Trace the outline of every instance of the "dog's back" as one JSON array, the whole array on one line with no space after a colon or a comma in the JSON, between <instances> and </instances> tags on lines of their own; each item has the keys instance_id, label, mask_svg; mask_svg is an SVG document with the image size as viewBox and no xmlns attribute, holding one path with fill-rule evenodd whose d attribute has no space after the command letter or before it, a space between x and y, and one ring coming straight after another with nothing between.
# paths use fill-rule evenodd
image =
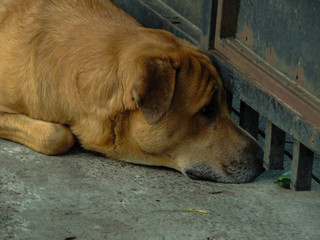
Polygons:
<instances>
[{"instance_id":1,"label":"dog's back","mask_svg":"<svg viewBox=\"0 0 320 240\"><path fill-rule=\"evenodd\" d=\"M111 46L119 44L135 29L140 26L134 19L124 13L110 1L104 1L48 0L9 0L0 2L0 111L12 113L20 113L50 121L62 121L61 117L72 110L82 111L77 103L71 99L82 101L79 93L74 91L75 81L81 81L81 72L85 72L95 67L97 71L102 70L97 68L109 68L113 66L102 66L116 61L107 57L115 58L118 53L112 51L118 51L120 46ZM66 124L70 120L70 116L64 116ZM108 55L105 51L111 51Z\"/></svg>"}]
</instances>

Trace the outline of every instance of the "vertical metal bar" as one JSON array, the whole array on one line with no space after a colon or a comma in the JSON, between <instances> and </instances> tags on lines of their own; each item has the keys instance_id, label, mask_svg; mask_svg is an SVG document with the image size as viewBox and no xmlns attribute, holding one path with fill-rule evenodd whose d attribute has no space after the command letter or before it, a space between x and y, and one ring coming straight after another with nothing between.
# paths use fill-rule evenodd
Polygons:
<instances>
[{"instance_id":1,"label":"vertical metal bar","mask_svg":"<svg viewBox=\"0 0 320 240\"><path fill-rule=\"evenodd\" d=\"M200 48L204 51L206 51L213 46L213 42L215 30L216 20L216 5L217 5L216 1L208 0L203 0L202 3L202 10L201 29L200 44Z\"/></svg>"},{"instance_id":2,"label":"vertical metal bar","mask_svg":"<svg viewBox=\"0 0 320 240\"><path fill-rule=\"evenodd\" d=\"M258 138L259 126L259 113L258 113L248 105L241 101L240 108L240 126L241 126L255 138L257 139Z\"/></svg>"},{"instance_id":3,"label":"vertical metal bar","mask_svg":"<svg viewBox=\"0 0 320 240\"><path fill-rule=\"evenodd\" d=\"M285 132L280 129L274 125L273 125L271 121L267 120L266 122L265 139L264 160L264 167L268 170L276 170L283 169L283 164L285 148L285 136L286 136Z\"/></svg>"},{"instance_id":4,"label":"vertical metal bar","mask_svg":"<svg viewBox=\"0 0 320 240\"><path fill-rule=\"evenodd\" d=\"M299 191L306 190L311 190L312 171L313 159L314 153L297 140L294 140L293 157L292 168L291 185L290 187L295 190Z\"/></svg>"},{"instance_id":5,"label":"vertical metal bar","mask_svg":"<svg viewBox=\"0 0 320 240\"><path fill-rule=\"evenodd\" d=\"M233 96L231 92L227 90L227 105L230 113L232 110Z\"/></svg>"},{"instance_id":6,"label":"vertical metal bar","mask_svg":"<svg viewBox=\"0 0 320 240\"><path fill-rule=\"evenodd\" d=\"M213 48L216 48L216 46L219 46L221 40L220 37L221 27L222 21L223 3L224 0L215 0L216 8L215 14L216 14L215 22L215 26L214 39L214 44Z\"/></svg>"}]
</instances>

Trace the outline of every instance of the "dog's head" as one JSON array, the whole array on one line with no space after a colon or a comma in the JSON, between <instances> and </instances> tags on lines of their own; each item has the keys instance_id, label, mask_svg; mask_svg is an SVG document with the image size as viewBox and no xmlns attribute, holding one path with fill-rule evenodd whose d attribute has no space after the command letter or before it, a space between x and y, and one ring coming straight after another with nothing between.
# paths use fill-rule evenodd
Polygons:
<instances>
[{"instance_id":1,"label":"dog's head","mask_svg":"<svg viewBox=\"0 0 320 240\"><path fill-rule=\"evenodd\" d=\"M177 169L191 178L211 180L219 182L239 183L250 181L263 171L262 162L258 160L261 149L257 141L238 126L231 117L226 102L226 92L222 86L222 82L216 70L207 57L201 53L199 49L181 40L175 38L167 33L163 32L161 37L169 39L167 44L158 44L156 48L147 44L143 46L135 53L137 57L134 62L134 78L131 91L132 97L138 107L130 112L128 131L125 135L131 148L131 154L137 163L165 166ZM136 160L142 157L147 160Z\"/></svg>"}]
</instances>

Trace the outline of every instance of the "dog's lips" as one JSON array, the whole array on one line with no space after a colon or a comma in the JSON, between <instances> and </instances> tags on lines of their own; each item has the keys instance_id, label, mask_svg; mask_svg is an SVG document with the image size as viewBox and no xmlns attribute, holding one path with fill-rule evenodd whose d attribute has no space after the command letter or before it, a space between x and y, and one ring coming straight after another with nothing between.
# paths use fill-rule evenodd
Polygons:
<instances>
[{"instance_id":1,"label":"dog's lips","mask_svg":"<svg viewBox=\"0 0 320 240\"><path fill-rule=\"evenodd\" d=\"M183 169L182 173L190 178L194 180L203 180L216 182L223 183L244 183L253 181L259 175L264 172L264 167L263 169L262 165L255 168L250 171L245 172L240 172L228 175L222 173L222 171L215 170L205 165L201 164L202 165L197 165L189 166Z\"/></svg>"},{"instance_id":2,"label":"dog's lips","mask_svg":"<svg viewBox=\"0 0 320 240\"><path fill-rule=\"evenodd\" d=\"M189 166L182 170L183 174L194 180L205 180L209 181L220 182L221 176L210 169L210 167L200 164L202 165L197 165Z\"/></svg>"}]
</instances>

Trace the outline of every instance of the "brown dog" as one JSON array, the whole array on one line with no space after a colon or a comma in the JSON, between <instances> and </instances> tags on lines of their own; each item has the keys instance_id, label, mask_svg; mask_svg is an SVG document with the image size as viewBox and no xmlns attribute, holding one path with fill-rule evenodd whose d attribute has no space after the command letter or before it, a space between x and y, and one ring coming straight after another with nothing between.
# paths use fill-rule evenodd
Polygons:
<instances>
[{"instance_id":1,"label":"brown dog","mask_svg":"<svg viewBox=\"0 0 320 240\"><path fill-rule=\"evenodd\" d=\"M144 28L110 1L101 0L0 0L0 137L8 139L28 146L36 151L50 155L66 152L73 144L75 135L84 148L103 153L112 158L140 164L164 166L176 169L195 179L204 179L222 182L248 182L262 172L262 164L256 157L260 151L259 145L231 119L226 103L226 94L219 76L207 57L201 53L199 49L167 32Z\"/></svg>"}]
</instances>

